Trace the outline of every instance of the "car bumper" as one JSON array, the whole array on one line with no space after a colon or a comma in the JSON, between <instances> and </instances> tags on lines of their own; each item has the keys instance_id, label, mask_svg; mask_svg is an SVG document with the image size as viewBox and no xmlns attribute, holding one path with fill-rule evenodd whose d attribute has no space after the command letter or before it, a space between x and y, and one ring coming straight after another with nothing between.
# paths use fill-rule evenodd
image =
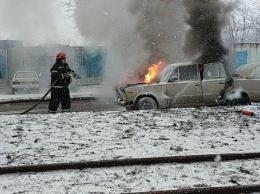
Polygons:
<instances>
[{"instance_id":1,"label":"car bumper","mask_svg":"<svg viewBox=\"0 0 260 194\"><path fill-rule=\"evenodd\" d=\"M30 86L26 85L12 85L12 88L15 89L36 89L40 87L39 85L28 85Z\"/></svg>"},{"instance_id":2,"label":"car bumper","mask_svg":"<svg viewBox=\"0 0 260 194\"><path fill-rule=\"evenodd\" d=\"M133 106L133 102L128 101L124 101L119 98L115 100L114 99L114 103L117 105L126 107L129 106Z\"/></svg>"}]
</instances>

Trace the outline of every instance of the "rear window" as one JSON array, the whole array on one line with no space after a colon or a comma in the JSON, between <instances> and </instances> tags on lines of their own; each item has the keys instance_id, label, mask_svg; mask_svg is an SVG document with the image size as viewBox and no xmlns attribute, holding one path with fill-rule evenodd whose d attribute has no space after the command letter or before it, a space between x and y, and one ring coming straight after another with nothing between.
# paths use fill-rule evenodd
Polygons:
<instances>
[{"instance_id":1,"label":"rear window","mask_svg":"<svg viewBox=\"0 0 260 194\"><path fill-rule=\"evenodd\" d=\"M226 75L225 70L222 64L218 63L214 63L210 64L206 64L204 67L203 75L203 79L206 80L222 78L226 78Z\"/></svg>"},{"instance_id":2,"label":"rear window","mask_svg":"<svg viewBox=\"0 0 260 194\"><path fill-rule=\"evenodd\" d=\"M17 78L37 78L37 75L33 72L17 72L15 76Z\"/></svg>"}]
</instances>

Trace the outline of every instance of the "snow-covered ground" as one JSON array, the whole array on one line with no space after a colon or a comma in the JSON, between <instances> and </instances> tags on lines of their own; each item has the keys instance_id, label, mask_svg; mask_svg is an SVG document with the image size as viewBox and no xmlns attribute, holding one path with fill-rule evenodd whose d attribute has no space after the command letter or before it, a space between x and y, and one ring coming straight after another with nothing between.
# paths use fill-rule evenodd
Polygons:
<instances>
[{"instance_id":1,"label":"snow-covered ground","mask_svg":"<svg viewBox=\"0 0 260 194\"><path fill-rule=\"evenodd\" d=\"M159 111L119 111L68 113L59 113L54 115L44 114L12 115L0 115L1 120L0 127L0 145L1 149L0 162L0 167L36 164L46 164L62 162L132 158L139 157L170 156L197 154L220 153L260 152L260 114L259 103L248 106L227 107L179 108ZM253 160L249 161L211 162L189 164L168 164L149 166L140 166L74 170L58 171L39 173L16 174L0 175L0 193L109 193L116 193L185 188L191 187L224 186L252 184L260 184L260 160ZM253 111L256 116L249 116L236 112L245 109ZM5 100L9 98L1 95L0 99ZM77 95L87 95L79 92ZM98 94L93 91L93 95Z\"/></svg>"},{"instance_id":2,"label":"snow-covered ground","mask_svg":"<svg viewBox=\"0 0 260 194\"><path fill-rule=\"evenodd\" d=\"M113 93L112 89L104 94L100 91L102 91L104 87L108 87L104 85L90 85L88 86L78 86L76 90L71 89L70 92L71 94L71 98L78 97L95 97L107 95L112 96L113 94ZM41 99L48 90L50 88L41 88L40 93L36 94L14 94L16 95L10 94L4 94L0 93L0 102L4 102L17 100L32 99ZM46 99L50 99L50 93L44 98Z\"/></svg>"}]
</instances>

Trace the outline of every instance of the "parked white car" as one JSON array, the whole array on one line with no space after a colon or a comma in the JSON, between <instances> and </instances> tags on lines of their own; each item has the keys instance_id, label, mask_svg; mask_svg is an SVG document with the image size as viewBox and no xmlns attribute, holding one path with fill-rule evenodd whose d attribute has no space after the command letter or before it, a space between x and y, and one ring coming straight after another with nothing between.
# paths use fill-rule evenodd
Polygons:
<instances>
[{"instance_id":1,"label":"parked white car","mask_svg":"<svg viewBox=\"0 0 260 194\"><path fill-rule=\"evenodd\" d=\"M18 93L38 93L40 88L39 79L39 78L36 72L32 71L18 71L14 74L11 85L13 94Z\"/></svg>"}]
</instances>

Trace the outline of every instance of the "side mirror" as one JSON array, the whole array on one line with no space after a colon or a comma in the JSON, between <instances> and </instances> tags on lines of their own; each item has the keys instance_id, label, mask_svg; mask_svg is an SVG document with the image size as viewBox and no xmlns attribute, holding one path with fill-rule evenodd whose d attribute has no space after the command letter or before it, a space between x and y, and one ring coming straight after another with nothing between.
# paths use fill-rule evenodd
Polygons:
<instances>
[{"instance_id":1,"label":"side mirror","mask_svg":"<svg viewBox=\"0 0 260 194\"><path fill-rule=\"evenodd\" d=\"M173 82L179 79L178 78L177 76L172 76L171 78L170 76L169 82Z\"/></svg>"}]
</instances>

